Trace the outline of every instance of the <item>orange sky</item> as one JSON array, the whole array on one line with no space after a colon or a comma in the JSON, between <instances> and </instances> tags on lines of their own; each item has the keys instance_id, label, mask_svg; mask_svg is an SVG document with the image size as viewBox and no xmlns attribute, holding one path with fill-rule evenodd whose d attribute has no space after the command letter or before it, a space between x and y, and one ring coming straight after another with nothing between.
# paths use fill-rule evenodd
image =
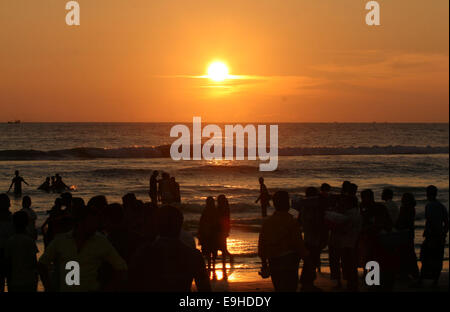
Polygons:
<instances>
[{"instance_id":1,"label":"orange sky","mask_svg":"<svg viewBox=\"0 0 450 312\"><path fill-rule=\"evenodd\" d=\"M70 27L65 24L65 0L30 1L26 0L1 0L0 8L0 121L19 119L30 121L190 121L194 115L211 122L257 121L262 122L449 122L449 0L381 0L381 27L370 27L365 24L365 0L213 0L166 0L162 1L134 0L78 0L81 7L81 27ZM216 58L228 63L232 75L249 75L247 79L227 81L218 89L209 79L192 78L205 73L207 65Z\"/></svg>"}]
</instances>

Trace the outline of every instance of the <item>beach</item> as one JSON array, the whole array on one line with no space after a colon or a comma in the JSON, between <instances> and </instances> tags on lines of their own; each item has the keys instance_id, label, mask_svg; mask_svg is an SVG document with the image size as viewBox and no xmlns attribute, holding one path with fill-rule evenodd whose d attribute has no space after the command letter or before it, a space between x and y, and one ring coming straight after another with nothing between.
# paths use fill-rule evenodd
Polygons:
<instances>
[{"instance_id":1,"label":"beach","mask_svg":"<svg viewBox=\"0 0 450 312\"><path fill-rule=\"evenodd\" d=\"M73 196L82 198L86 201L96 195L105 195L110 203L121 202L124 194L132 192L143 202L149 201L148 193L149 177L153 170L165 171L176 177L181 189L181 204L176 206L184 213L184 229L196 237L198 222L207 196L226 195L230 203L231 221L231 232L228 241L228 249L235 257L235 264L229 279L229 287L255 287L265 289L270 281L259 278L260 260L257 256L257 246L258 234L262 220L260 207L255 201L259 193L258 177L262 175L271 194L280 189L288 191L291 197L303 196L305 188L327 182L332 186L332 193L338 193L343 180L349 180L357 184L360 191L367 188L373 189L377 201L381 201L381 190L387 186L394 191L394 201L398 204L403 193L410 192L417 196L415 244L417 256L423 239L425 191L426 185L435 184L439 190L439 198L448 208L449 184L448 124L280 124L280 153L278 169L272 172L259 172L257 161L174 161L164 155L170 140L167 132L172 124L109 123L65 124L23 124L18 125L0 125L0 189L7 191L15 169L19 170L30 186L24 186L24 194L32 198L32 206L38 216L37 227L43 223L58 194L38 191L38 187L46 177L59 173L66 184L73 187ZM11 196L12 212L20 209L22 199ZM326 250L321 254L321 262L325 271L328 266L328 256ZM448 272L448 243L445 249L445 265ZM38 243L39 253L43 251L42 239L39 235ZM268 214L273 213L273 207L269 207Z\"/></svg>"}]
</instances>

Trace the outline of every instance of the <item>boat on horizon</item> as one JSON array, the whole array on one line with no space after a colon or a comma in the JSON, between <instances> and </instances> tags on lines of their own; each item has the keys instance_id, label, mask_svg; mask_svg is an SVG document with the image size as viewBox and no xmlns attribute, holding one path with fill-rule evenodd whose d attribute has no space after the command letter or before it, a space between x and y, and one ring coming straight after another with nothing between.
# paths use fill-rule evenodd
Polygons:
<instances>
[{"instance_id":1,"label":"boat on horizon","mask_svg":"<svg viewBox=\"0 0 450 312\"><path fill-rule=\"evenodd\" d=\"M21 120L16 120L14 121L9 121L6 123L11 124L20 124L21 122Z\"/></svg>"}]
</instances>

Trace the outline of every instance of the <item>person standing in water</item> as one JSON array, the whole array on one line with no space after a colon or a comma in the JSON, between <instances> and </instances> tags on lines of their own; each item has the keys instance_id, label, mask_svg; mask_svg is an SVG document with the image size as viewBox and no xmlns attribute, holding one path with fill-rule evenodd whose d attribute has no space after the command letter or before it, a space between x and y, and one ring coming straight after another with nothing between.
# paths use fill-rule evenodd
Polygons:
<instances>
[{"instance_id":1,"label":"person standing in water","mask_svg":"<svg viewBox=\"0 0 450 312\"><path fill-rule=\"evenodd\" d=\"M20 197L22 194L22 182L26 184L26 185L30 185L21 177L20 178L19 172L17 169L15 172L15 177L13 178L10 186L7 193L9 193L13 185L14 185L14 194L16 197Z\"/></svg>"},{"instance_id":2,"label":"person standing in water","mask_svg":"<svg viewBox=\"0 0 450 312\"><path fill-rule=\"evenodd\" d=\"M46 192L50 192L51 188L50 179L50 177L47 177L45 181L45 182L42 183L38 188L38 190L41 190Z\"/></svg>"},{"instance_id":3,"label":"person standing in water","mask_svg":"<svg viewBox=\"0 0 450 312\"><path fill-rule=\"evenodd\" d=\"M170 180L170 187L171 197L174 203L181 203L180 186L178 182L176 181L175 177L171 177Z\"/></svg>"},{"instance_id":4,"label":"person standing in water","mask_svg":"<svg viewBox=\"0 0 450 312\"><path fill-rule=\"evenodd\" d=\"M256 201L254 202L256 203L260 202L261 206L262 216L264 219L267 215L267 208L270 204L269 201L271 198L271 197L267 188L265 184L264 183L264 178L262 177L259 178L260 190L260 194Z\"/></svg>"},{"instance_id":5,"label":"person standing in water","mask_svg":"<svg viewBox=\"0 0 450 312\"><path fill-rule=\"evenodd\" d=\"M55 175L54 192L58 193L62 193L67 190L68 191L70 191L71 190L69 186L68 186L63 182L62 177L58 174Z\"/></svg>"}]
</instances>

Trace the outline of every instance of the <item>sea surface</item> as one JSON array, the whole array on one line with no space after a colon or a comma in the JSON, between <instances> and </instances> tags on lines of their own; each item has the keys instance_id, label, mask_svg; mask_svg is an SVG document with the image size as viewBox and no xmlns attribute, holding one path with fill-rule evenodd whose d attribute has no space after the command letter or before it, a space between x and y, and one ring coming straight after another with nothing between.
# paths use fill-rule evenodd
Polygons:
<instances>
[{"instance_id":1,"label":"sea surface","mask_svg":"<svg viewBox=\"0 0 450 312\"><path fill-rule=\"evenodd\" d=\"M439 188L439 198L448 208L449 196L449 124L335 123L299 123L279 124L279 155L278 170L271 172L258 172L258 161L173 161L168 153L171 143L176 139L170 137L170 128L176 124L164 123L23 123L19 124L0 124L0 191L7 191L14 172L16 168L30 185L24 187L24 195L32 196L33 206L38 215L38 225L42 224L57 195L44 193L36 190L46 177L59 173L67 184L76 188L73 195L87 200L94 195L105 194L110 203L119 202L125 193L134 192L138 198L147 201L149 177L152 170L166 171L176 177L181 186L182 204L180 208L185 214L185 228L194 234L206 197L224 194L228 197L231 205L232 231L229 240L229 251L237 256L230 280L258 279L259 260L256 255L257 233L261 222L259 207L254 202L258 195L258 177L263 176L270 191L287 190L292 195L301 195L307 186L319 186L324 182L331 184L337 193L343 180L349 180L357 184L360 190L372 188L378 201L383 187L393 188L397 203L404 192L413 192L417 200L416 240L417 254L421 243L424 222L425 186L433 184ZM12 198L13 211L20 209L21 200ZM322 262L325 267L328 261L326 253L322 254ZM43 246L40 239L39 248L42 253ZM445 254L448 260L448 247Z\"/></svg>"}]
</instances>

